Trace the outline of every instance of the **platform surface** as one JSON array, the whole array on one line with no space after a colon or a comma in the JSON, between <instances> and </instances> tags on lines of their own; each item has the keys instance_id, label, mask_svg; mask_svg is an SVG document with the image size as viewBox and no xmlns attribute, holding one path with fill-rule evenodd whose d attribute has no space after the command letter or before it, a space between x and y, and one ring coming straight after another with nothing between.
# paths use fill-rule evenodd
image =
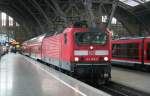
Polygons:
<instances>
[{"instance_id":1,"label":"platform surface","mask_svg":"<svg viewBox=\"0 0 150 96\"><path fill-rule=\"evenodd\" d=\"M1 58L0 69L0 96L110 96L110 95L104 92L94 88L71 77L68 76L49 67L38 62L34 60L18 54L8 53L10 54L8 54Z\"/></svg>"},{"instance_id":2,"label":"platform surface","mask_svg":"<svg viewBox=\"0 0 150 96\"><path fill-rule=\"evenodd\" d=\"M112 81L126 86L139 90L143 91L144 92L150 93L150 73L142 72L141 71L128 69L116 67L112 67Z\"/></svg>"}]
</instances>

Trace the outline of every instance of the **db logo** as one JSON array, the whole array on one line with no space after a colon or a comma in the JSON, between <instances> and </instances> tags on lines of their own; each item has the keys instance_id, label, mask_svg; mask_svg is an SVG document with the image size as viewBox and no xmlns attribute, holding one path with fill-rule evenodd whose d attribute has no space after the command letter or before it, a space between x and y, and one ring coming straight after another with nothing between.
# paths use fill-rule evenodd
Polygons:
<instances>
[{"instance_id":1,"label":"db logo","mask_svg":"<svg viewBox=\"0 0 150 96\"><path fill-rule=\"evenodd\" d=\"M91 55L95 55L95 51L88 51L88 54Z\"/></svg>"}]
</instances>

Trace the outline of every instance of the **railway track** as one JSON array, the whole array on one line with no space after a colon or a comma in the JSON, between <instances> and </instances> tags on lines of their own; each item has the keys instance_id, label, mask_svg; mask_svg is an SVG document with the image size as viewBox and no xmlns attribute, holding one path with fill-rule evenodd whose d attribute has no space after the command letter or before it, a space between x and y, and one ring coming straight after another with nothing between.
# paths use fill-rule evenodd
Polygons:
<instances>
[{"instance_id":1,"label":"railway track","mask_svg":"<svg viewBox=\"0 0 150 96\"><path fill-rule=\"evenodd\" d=\"M150 96L150 93L146 93L139 90L134 89L127 86L121 85L110 81L108 84L97 87L95 87L106 92L114 96Z\"/></svg>"},{"instance_id":2,"label":"railway track","mask_svg":"<svg viewBox=\"0 0 150 96\"><path fill-rule=\"evenodd\" d=\"M127 86L122 85L111 81L106 84L98 85L93 83L89 81L84 80L80 80L100 90L102 90L107 93L112 95L113 96L150 96L150 93L143 92L139 90L131 88Z\"/></svg>"},{"instance_id":3,"label":"railway track","mask_svg":"<svg viewBox=\"0 0 150 96\"><path fill-rule=\"evenodd\" d=\"M143 68L139 66L133 66L135 67L131 66L133 67L129 66L117 65L112 65L112 67L117 68L119 68L129 70L141 72L150 73L150 67L148 66Z\"/></svg>"}]
</instances>

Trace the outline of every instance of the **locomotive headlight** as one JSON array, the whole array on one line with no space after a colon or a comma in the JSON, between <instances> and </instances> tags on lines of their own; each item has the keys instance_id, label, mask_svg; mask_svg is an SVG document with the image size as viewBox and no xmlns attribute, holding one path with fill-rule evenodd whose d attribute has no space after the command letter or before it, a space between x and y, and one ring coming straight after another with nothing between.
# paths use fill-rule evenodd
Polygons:
<instances>
[{"instance_id":1,"label":"locomotive headlight","mask_svg":"<svg viewBox=\"0 0 150 96\"><path fill-rule=\"evenodd\" d=\"M80 60L78 59L80 58L76 57L73 59L77 62Z\"/></svg>"},{"instance_id":2,"label":"locomotive headlight","mask_svg":"<svg viewBox=\"0 0 150 96\"><path fill-rule=\"evenodd\" d=\"M104 57L104 61L108 61L110 59L108 57Z\"/></svg>"},{"instance_id":3,"label":"locomotive headlight","mask_svg":"<svg viewBox=\"0 0 150 96\"><path fill-rule=\"evenodd\" d=\"M93 48L93 46L90 46L91 51Z\"/></svg>"}]
</instances>

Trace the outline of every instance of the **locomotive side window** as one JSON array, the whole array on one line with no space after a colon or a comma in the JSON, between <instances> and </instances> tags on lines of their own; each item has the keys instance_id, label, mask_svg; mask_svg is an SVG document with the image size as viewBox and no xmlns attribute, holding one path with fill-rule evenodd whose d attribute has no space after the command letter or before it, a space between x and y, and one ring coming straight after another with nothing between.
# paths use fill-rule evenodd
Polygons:
<instances>
[{"instance_id":1,"label":"locomotive side window","mask_svg":"<svg viewBox=\"0 0 150 96\"><path fill-rule=\"evenodd\" d=\"M134 43L131 43L127 44L113 44L112 49L113 47L112 53L112 57L121 58L137 59L139 58L138 54L139 52L138 45L140 44Z\"/></svg>"},{"instance_id":2,"label":"locomotive side window","mask_svg":"<svg viewBox=\"0 0 150 96\"><path fill-rule=\"evenodd\" d=\"M67 34L65 32L64 37L64 43L67 44Z\"/></svg>"},{"instance_id":3,"label":"locomotive side window","mask_svg":"<svg viewBox=\"0 0 150 96\"><path fill-rule=\"evenodd\" d=\"M79 33L75 33L75 37L77 45L78 44L98 44L102 45L106 43L107 39L107 35L105 33L97 32L77 32Z\"/></svg>"},{"instance_id":4,"label":"locomotive side window","mask_svg":"<svg viewBox=\"0 0 150 96\"><path fill-rule=\"evenodd\" d=\"M147 43L147 60L150 60L150 43Z\"/></svg>"}]
</instances>

